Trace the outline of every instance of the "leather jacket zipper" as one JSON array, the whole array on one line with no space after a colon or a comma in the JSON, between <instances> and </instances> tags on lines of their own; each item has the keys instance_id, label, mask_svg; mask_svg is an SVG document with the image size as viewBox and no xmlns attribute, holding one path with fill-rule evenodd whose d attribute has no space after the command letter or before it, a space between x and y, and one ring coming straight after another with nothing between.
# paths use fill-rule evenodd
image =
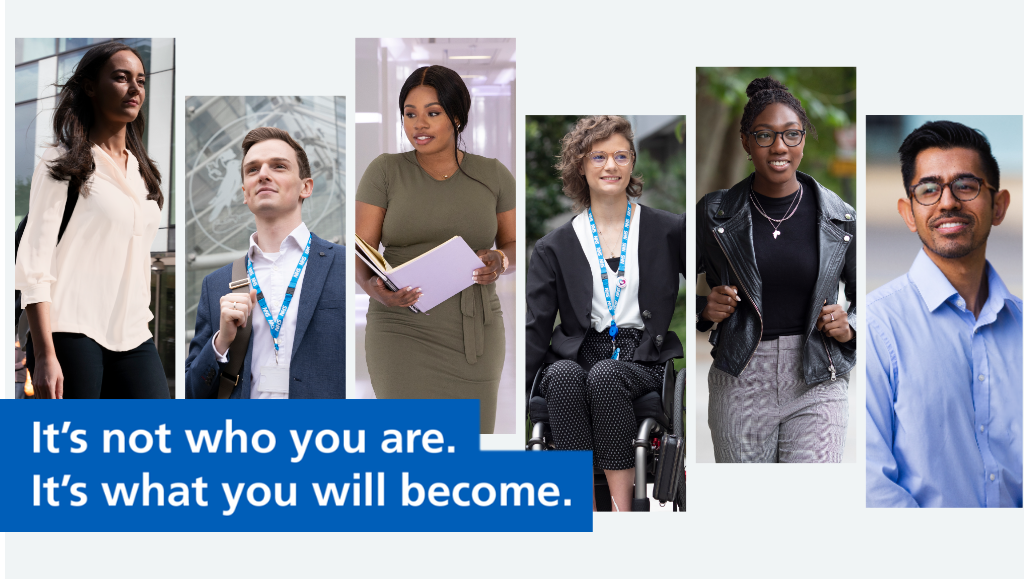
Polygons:
<instances>
[{"instance_id":1,"label":"leather jacket zipper","mask_svg":"<svg viewBox=\"0 0 1024 579\"><path fill-rule=\"evenodd\" d=\"M828 368L831 374L831 381L834 382L836 381L836 370L834 364L824 333L820 330L818 330L820 336L822 340L830 364Z\"/></svg>"},{"instance_id":2,"label":"leather jacket zipper","mask_svg":"<svg viewBox=\"0 0 1024 579\"><path fill-rule=\"evenodd\" d=\"M747 296L749 301L754 308L759 318L760 324L760 328L758 340L759 345L763 334L763 318L756 304L752 298L749 292L742 283L742 279L737 275L737 282ZM729 267L738 272L733 265L719 238L717 229L712 228L712 232L723 253L727 260ZM756 349L755 345L755 349L751 352L740 373L741 374L749 364Z\"/></svg>"},{"instance_id":3,"label":"leather jacket zipper","mask_svg":"<svg viewBox=\"0 0 1024 579\"><path fill-rule=\"evenodd\" d=\"M822 330L818 330L819 335L821 339L826 353L829 361L829 365L828 369L831 374L831 381L834 382L836 381L836 371L832 357L827 342L825 334ZM824 302L824 305L827 305L827 298Z\"/></svg>"}]
</instances>

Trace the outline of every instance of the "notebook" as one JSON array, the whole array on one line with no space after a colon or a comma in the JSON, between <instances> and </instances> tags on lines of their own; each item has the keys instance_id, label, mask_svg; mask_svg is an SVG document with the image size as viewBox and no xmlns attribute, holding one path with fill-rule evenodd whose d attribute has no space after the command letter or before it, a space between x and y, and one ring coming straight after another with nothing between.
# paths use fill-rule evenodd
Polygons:
<instances>
[{"instance_id":1,"label":"notebook","mask_svg":"<svg viewBox=\"0 0 1024 579\"><path fill-rule=\"evenodd\" d=\"M426 312L442 302L457 294L473 284L473 271L483 266L483 262L460 236L456 236L427 252L397 267L392 267L376 249L371 247L356 234L356 253L384 282L391 291L407 287L422 288L423 295L412 309Z\"/></svg>"}]
</instances>

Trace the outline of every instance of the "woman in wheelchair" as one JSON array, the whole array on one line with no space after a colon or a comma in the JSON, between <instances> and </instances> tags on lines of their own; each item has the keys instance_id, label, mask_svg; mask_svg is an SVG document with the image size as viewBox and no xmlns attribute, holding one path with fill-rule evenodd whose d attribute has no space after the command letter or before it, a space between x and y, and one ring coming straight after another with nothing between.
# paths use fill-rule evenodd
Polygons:
<instances>
[{"instance_id":1,"label":"woman in wheelchair","mask_svg":"<svg viewBox=\"0 0 1024 579\"><path fill-rule=\"evenodd\" d=\"M526 339L528 388L544 364L548 364L538 387L547 402L553 446L562 450L593 450L594 466L605 471L614 506L623 511L630 509L634 477L634 441L638 426L631 401L661 388L665 362L684 354L679 338L668 330L685 266L685 217L637 204L644 181L634 173L636 154L630 122L619 116L594 116L581 119L561 143L561 157L556 167L561 173L564 193L573 200L578 216L542 238L535 246L528 271Z\"/></svg>"}]
</instances>

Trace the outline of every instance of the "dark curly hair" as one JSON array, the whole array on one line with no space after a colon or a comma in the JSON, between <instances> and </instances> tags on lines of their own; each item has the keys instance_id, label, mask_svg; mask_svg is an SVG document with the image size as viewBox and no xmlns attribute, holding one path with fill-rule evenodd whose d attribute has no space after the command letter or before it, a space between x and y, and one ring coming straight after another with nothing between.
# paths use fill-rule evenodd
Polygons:
<instances>
[{"instance_id":1,"label":"dark curly hair","mask_svg":"<svg viewBox=\"0 0 1024 579\"><path fill-rule=\"evenodd\" d=\"M61 88L59 99L53 115L53 133L56 145L64 146L66 152L48 165L50 177L58 181L68 181L71 189L80 191L95 170L89 133L95 122L92 99L85 92L85 81L96 81L102 69L110 58L118 52L129 51L143 61L136 50L120 42L107 42L94 47L85 54L72 75ZM144 116L140 109L137 118L126 126L126 148L138 159L140 172L148 191L147 199L156 201L160 208L163 204L163 195L160 189L161 175L154 162L148 155L142 142L145 126Z\"/></svg>"},{"instance_id":2,"label":"dark curly hair","mask_svg":"<svg viewBox=\"0 0 1024 579\"><path fill-rule=\"evenodd\" d=\"M598 115L585 117L579 120L574 127L561 141L561 153L555 168L561 172L564 194L573 200L573 211L579 212L591 205L589 185L583 173L583 164L594 143L607 139L616 134L622 135L629 143L634 158L633 162L635 167L636 153L633 133L630 122L621 116ZM641 196L644 181L640 175L631 175L625 191L629 197L637 198Z\"/></svg>"},{"instance_id":3,"label":"dark curly hair","mask_svg":"<svg viewBox=\"0 0 1024 579\"><path fill-rule=\"evenodd\" d=\"M799 117L804 129L813 137L817 139L816 129L809 119L799 100L789 90L785 85L769 76L758 78L750 82L746 89L746 93L749 99L744 108L740 123L740 132L744 137L751 131L752 125L757 116L768 106L775 103L781 103L792 109Z\"/></svg>"},{"instance_id":4,"label":"dark curly hair","mask_svg":"<svg viewBox=\"0 0 1024 579\"><path fill-rule=\"evenodd\" d=\"M997 162L993 155L988 139L980 130L971 128L956 121L928 121L910 133L905 139L898 150L903 181L909 197L909 187L916 171L916 159L919 153L928 148L937 148L941 149L962 148L973 150L979 154L988 184L999 190L1000 170Z\"/></svg>"}]
</instances>

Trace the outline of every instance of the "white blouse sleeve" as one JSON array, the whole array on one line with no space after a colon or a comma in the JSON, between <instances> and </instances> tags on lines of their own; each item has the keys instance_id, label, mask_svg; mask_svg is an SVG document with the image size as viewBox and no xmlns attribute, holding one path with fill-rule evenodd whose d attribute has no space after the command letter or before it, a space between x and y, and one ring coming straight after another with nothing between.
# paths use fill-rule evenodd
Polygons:
<instances>
[{"instance_id":1,"label":"white blouse sleeve","mask_svg":"<svg viewBox=\"0 0 1024 579\"><path fill-rule=\"evenodd\" d=\"M67 200L68 182L55 180L49 174L49 164L60 156L62 150L50 147L43 155L34 172L30 190L29 215L16 258L15 271L15 287L22 292L22 306L35 303L51 301L50 286L56 279L52 273L52 263L59 230Z\"/></svg>"}]
</instances>

